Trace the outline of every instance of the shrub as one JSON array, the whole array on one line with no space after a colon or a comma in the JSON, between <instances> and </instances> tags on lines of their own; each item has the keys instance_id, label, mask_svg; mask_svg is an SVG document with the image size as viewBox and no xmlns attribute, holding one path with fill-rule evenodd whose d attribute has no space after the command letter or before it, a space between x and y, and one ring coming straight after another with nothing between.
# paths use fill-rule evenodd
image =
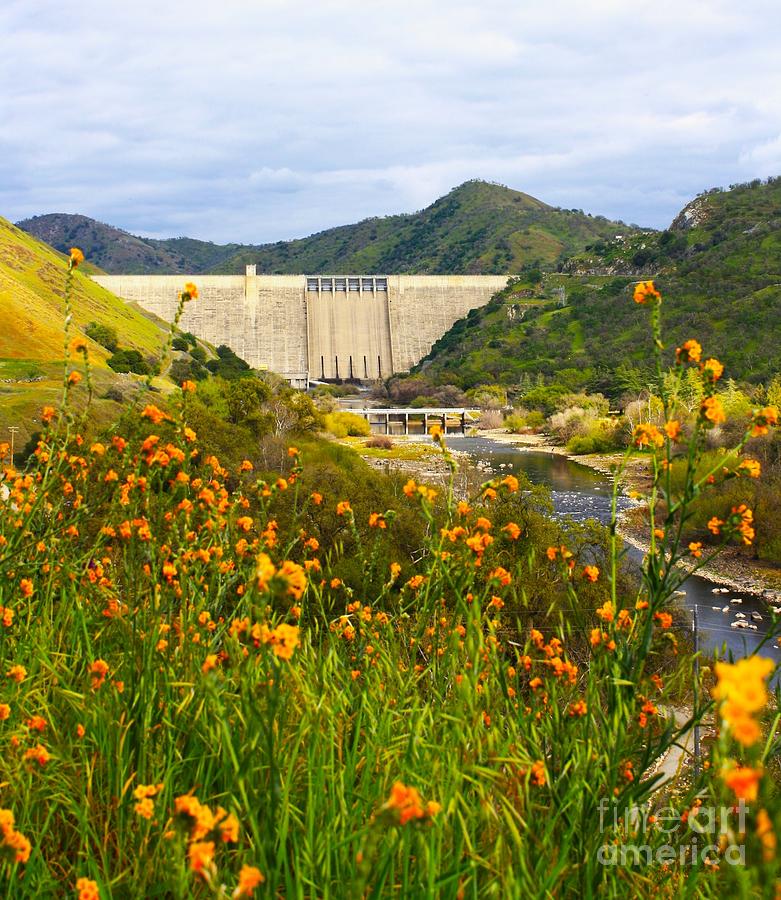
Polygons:
<instances>
[{"instance_id":1,"label":"shrub","mask_svg":"<svg viewBox=\"0 0 781 900\"><path fill-rule=\"evenodd\" d=\"M341 411L327 414L323 417L323 425L326 431L338 438L343 438L349 436L367 436L371 434L371 429L367 420L361 416L349 412Z\"/></svg>"},{"instance_id":2,"label":"shrub","mask_svg":"<svg viewBox=\"0 0 781 900\"><path fill-rule=\"evenodd\" d=\"M374 435L365 442L364 446L368 448L388 450L392 449L394 447L394 443L390 436L384 435Z\"/></svg>"},{"instance_id":3,"label":"shrub","mask_svg":"<svg viewBox=\"0 0 781 900\"><path fill-rule=\"evenodd\" d=\"M520 433L527 428L526 416L518 412L514 412L505 418L503 424L509 433Z\"/></svg>"},{"instance_id":4,"label":"shrub","mask_svg":"<svg viewBox=\"0 0 781 900\"><path fill-rule=\"evenodd\" d=\"M107 361L108 365L115 371L122 373L133 373L141 375L149 374L150 366L139 351L131 349L122 349L116 351Z\"/></svg>"},{"instance_id":5,"label":"shrub","mask_svg":"<svg viewBox=\"0 0 781 900\"><path fill-rule=\"evenodd\" d=\"M190 345L186 339L182 336L177 336L172 340L171 345L172 349L176 351L181 351L185 352L188 351Z\"/></svg>"},{"instance_id":6,"label":"shrub","mask_svg":"<svg viewBox=\"0 0 781 900\"><path fill-rule=\"evenodd\" d=\"M504 423L504 418L501 411L498 409L486 409L480 414L479 425L481 429L489 430L501 428Z\"/></svg>"},{"instance_id":7,"label":"shrub","mask_svg":"<svg viewBox=\"0 0 781 900\"><path fill-rule=\"evenodd\" d=\"M118 348L118 338L116 329L110 326L92 321L85 328L85 334L93 340L108 350L113 353Z\"/></svg>"}]
</instances>

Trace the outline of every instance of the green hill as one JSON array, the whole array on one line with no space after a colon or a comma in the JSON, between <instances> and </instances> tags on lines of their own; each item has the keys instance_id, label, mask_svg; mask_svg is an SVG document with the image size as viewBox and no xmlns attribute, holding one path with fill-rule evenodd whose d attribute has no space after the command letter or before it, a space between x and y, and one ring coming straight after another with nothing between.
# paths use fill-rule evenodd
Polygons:
<instances>
[{"instance_id":1,"label":"green hill","mask_svg":"<svg viewBox=\"0 0 781 900\"><path fill-rule=\"evenodd\" d=\"M551 266L594 241L612 239L617 232L634 233L627 226L581 212L554 208L528 195L503 186L479 181L470 181L456 188L425 209L417 213L369 219L357 224L328 230L304 239L264 246L257 251L244 251L218 267L219 271L238 271L244 263L258 262L260 271L277 273L358 272L445 274L483 274L515 272L530 266Z\"/></svg>"},{"instance_id":2,"label":"green hill","mask_svg":"<svg viewBox=\"0 0 781 900\"><path fill-rule=\"evenodd\" d=\"M38 415L41 405L55 402L60 395L62 382L65 261L59 253L0 218L0 441L7 440L7 426L18 425L24 440L39 427ZM73 288L73 334L82 334L86 325L92 321L115 328L122 347L139 351L145 356L157 355L165 338L162 325L133 305L127 304L96 284L86 274L76 270ZM123 392L133 387L133 376L119 376L107 367L108 352L93 340L87 339L98 396L103 396L112 385ZM94 419L116 414L117 402L99 399L92 410Z\"/></svg>"},{"instance_id":3,"label":"green hill","mask_svg":"<svg viewBox=\"0 0 781 900\"><path fill-rule=\"evenodd\" d=\"M639 277L655 277L665 296L663 314L670 358L676 345L691 336L701 341L707 353L718 354L727 367L727 374L752 383L764 382L781 370L781 344L778 339L781 320L781 178L703 193L684 208L667 231L625 235L623 240L598 241L566 263L564 273L549 274L537 285L519 285L500 294L484 309L474 311L444 336L419 367L435 384L452 383L467 388L494 380L517 389L518 395L539 382L556 383L571 389L599 390L613 396L642 389L649 379L651 350L646 311L631 302L631 282Z\"/></svg>"},{"instance_id":4,"label":"green hill","mask_svg":"<svg viewBox=\"0 0 781 900\"><path fill-rule=\"evenodd\" d=\"M184 237L161 240L134 236L125 231L84 216L54 213L34 217L17 223L18 227L65 254L74 245L81 248L92 263L106 272L126 274L174 274L178 273L197 274L208 271L243 249L241 244L218 245Z\"/></svg>"},{"instance_id":5,"label":"green hill","mask_svg":"<svg viewBox=\"0 0 781 900\"><path fill-rule=\"evenodd\" d=\"M74 244L83 247L91 260L109 273L242 273L246 264L256 263L262 273L292 274L341 272L418 273L505 273L539 265L552 267L592 243L611 241L617 233L634 234L636 229L579 211L554 208L526 194L499 185L470 180L420 212L365 220L356 224L329 229L306 238L258 246L227 245L221 246L184 238L157 240L136 237L82 216L52 215L40 216L20 222L18 226L62 251Z\"/></svg>"}]
</instances>

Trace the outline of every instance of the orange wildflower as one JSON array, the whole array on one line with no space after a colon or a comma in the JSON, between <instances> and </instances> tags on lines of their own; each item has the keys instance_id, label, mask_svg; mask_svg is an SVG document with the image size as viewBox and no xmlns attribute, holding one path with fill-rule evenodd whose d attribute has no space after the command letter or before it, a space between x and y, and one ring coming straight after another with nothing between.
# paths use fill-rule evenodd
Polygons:
<instances>
[{"instance_id":1,"label":"orange wildflower","mask_svg":"<svg viewBox=\"0 0 781 900\"><path fill-rule=\"evenodd\" d=\"M757 800L759 784L762 776L762 770L749 767L737 766L722 772L722 778L727 787L734 792L736 798L751 802Z\"/></svg>"},{"instance_id":2,"label":"orange wildflower","mask_svg":"<svg viewBox=\"0 0 781 900\"><path fill-rule=\"evenodd\" d=\"M638 448L651 447L662 447L664 444L664 438L662 434L655 425L648 423L642 423L637 425L633 433L633 442Z\"/></svg>"},{"instance_id":3,"label":"orange wildflower","mask_svg":"<svg viewBox=\"0 0 781 900\"><path fill-rule=\"evenodd\" d=\"M646 304L650 302L661 302L661 294L656 288L652 279L646 281L642 281L635 285L633 296L634 302L640 304Z\"/></svg>"},{"instance_id":4,"label":"orange wildflower","mask_svg":"<svg viewBox=\"0 0 781 900\"><path fill-rule=\"evenodd\" d=\"M69 254L69 268L75 268L84 261L85 257L83 251L77 247L71 247Z\"/></svg>"},{"instance_id":5,"label":"orange wildflower","mask_svg":"<svg viewBox=\"0 0 781 900\"><path fill-rule=\"evenodd\" d=\"M699 362L701 357L702 348L698 341L691 339L683 343L682 347L676 348L676 360L678 363L693 362Z\"/></svg>"},{"instance_id":6,"label":"orange wildflower","mask_svg":"<svg viewBox=\"0 0 781 900\"><path fill-rule=\"evenodd\" d=\"M759 461L754 459L743 459L739 465L737 470L739 474L743 474L753 478L759 478L761 474L761 465Z\"/></svg>"},{"instance_id":7,"label":"orange wildflower","mask_svg":"<svg viewBox=\"0 0 781 900\"><path fill-rule=\"evenodd\" d=\"M413 787L408 787L401 782L397 782L392 786L389 798L383 807L383 811L390 811L402 826L411 821L419 821L429 819L442 809L439 804L432 802L424 805L419 792Z\"/></svg>"},{"instance_id":8,"label":"orange wildflower","mask_svg":"<svg viewBox=\"0 0 781 900\"><path fill-rule=\"evenodd\" d=\"M246 865L243 865L240 871L238 884L233 896L234 900L239 900L239 898L250 897L254 894L254 889L265 882L265 878L258 868Z\"/></svg>"},{"instance_id":9,"label":"orange wildflower","mask_svg":"<svg viewBox=\"0 0 781 900\"><path fill-rule=\"evenodd\" d=\"M726 421L726 416L720 399L715 396L704 397L701 405L700 412L701 416L715 425L721 424Z\"/></svg>"},{"instance_id":10,"label":"orange wildflower","mask_svg":"<svg viewBox=\"0 0 781 900\"><path fill-rule=\"evenodd\" d=\"M719 360L712 358L708 358L702 365L702 372L704 377L711 382L714 383L722 376L724 369L723 365Z\"/></svg>"},{"instance_id":11,"label":"orange wildflower","mask_svg":"<svg viewBox=\"0 0 781 900\"><path fill-rule=\"evenodd\" d=\"M190 866L193 871L202 876L212 868L214 858L215 846L213 841L196 841L191 843L188 849L188 855L190 862Z\"/></svg>"},{"instance_id":12,"label":"orange wildflower","mask_svg":"<svg viewBox=\"0 0 781 900\"><path fill-rule=\"evenodd\" d=\"M753 418L752 436L755 437L764 435L768 433L769 427L774 427L778 425L779 419L779 410L774 406L770 406L762 409L754 411Z\"/></svg>"}]
</instances>

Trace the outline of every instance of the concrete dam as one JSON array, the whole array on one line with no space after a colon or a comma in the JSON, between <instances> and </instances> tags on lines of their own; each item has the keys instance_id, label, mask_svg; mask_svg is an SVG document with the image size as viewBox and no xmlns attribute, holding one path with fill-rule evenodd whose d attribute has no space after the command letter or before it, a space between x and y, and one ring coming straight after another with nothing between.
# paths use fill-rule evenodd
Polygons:
<instances>
[{"instance_id":1,"label":"concrete dam","mask_svg":"<svg viewBox=\"0 0 781 900\"><path fill-rule=\"evenodd\" d=\"M254 368L273 370L298 387L305 387L310 380L377 379L407 371L427 354L436 340L472 309L484 305L507 284L507 276L427 276L421 275L359 276L258 275L251 265L244 276L187 275L167 276L92 276L97 283L125 300L138 302L141 307L165 320L172 321L185 281L195 282L200 296L186 305L179 327L217 346L224 343Z\"/></svg>"}]
</instances>

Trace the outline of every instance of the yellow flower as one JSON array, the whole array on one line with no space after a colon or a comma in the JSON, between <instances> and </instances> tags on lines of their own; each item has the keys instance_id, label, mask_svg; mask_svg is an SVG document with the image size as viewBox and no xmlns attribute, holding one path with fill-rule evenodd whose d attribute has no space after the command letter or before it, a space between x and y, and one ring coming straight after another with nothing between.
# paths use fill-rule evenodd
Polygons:
<instances>
[{"instance_id":1,"label":"yellow flower","mask_svg":"<svg viewBox=\"0 0 781 900\"><path fill-rule=\"evenodd\" d=\"M599 576L599 567L592 565L588 565L584 567L583 574L584 578L591 582L596 582Z\"/></svg>"},{"instance_id":2,"label":"yellow flower","mask_svg":"<svg viewBox=\"0 0 781 900\"><path fill-rule=\"evenodd\" d=\"M198 299L199 293L197 286L193 282L188 282L184 285L184 289L181 295L181 298L185 303L191 299Z\"/></svg>"}]
</instances>

